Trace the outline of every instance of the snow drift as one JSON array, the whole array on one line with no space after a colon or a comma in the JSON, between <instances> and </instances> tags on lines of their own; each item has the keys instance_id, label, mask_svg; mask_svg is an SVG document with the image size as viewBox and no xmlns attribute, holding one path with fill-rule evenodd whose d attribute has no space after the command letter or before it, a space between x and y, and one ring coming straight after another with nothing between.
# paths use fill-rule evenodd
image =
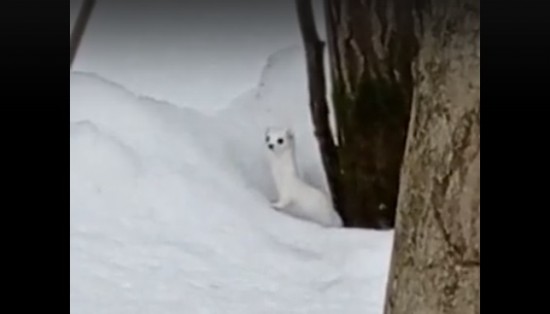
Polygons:
<instances>
[{"instance_id":1,"label":"snow drift","mask_svg":"<svg viewBox=\"0 0 550 314\"><path fill-rule=\"evenodd\" d=\"M307 181L323 189L326 185L308 113L305 80L295 68L304 64L299 48L290 48L281 51L270 58L258 87L239 98L225 110L209 115L134 94L123 87L93 74L75 73L71 75L70 183L71 231L71 314L132 313L218 313L222 314L289 313L382 313L392 233L358 230L328 229L284 215L271 209L269 203L275 196L272 180L264 157L263 132L268 125L291 126L296 132L299 165Z\"/></svg>"}]
</instances>

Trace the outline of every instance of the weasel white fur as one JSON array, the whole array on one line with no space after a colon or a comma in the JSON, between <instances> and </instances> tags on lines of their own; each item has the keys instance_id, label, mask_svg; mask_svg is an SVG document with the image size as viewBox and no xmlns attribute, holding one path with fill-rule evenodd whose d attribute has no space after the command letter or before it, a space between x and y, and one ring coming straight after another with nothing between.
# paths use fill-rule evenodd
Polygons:
<instances>
[{"instance_id":1,"label":"weasel white fur","mask_svg":"<svg viewBox=\"0 0 550 314\"><path fill-rule=\"evenodd\" d=\"M289 129L279 128L270 128L266 130L265 139L268 152L268 158L272 173L279 196L278 200L271 205L276 209L283 211L293 216L314 222L326 227L342 227L342 221L339 215L333 208L327 196L319 190L303 181L298 175L295 157L294 133Z\"/></svg>"}]
</instances>

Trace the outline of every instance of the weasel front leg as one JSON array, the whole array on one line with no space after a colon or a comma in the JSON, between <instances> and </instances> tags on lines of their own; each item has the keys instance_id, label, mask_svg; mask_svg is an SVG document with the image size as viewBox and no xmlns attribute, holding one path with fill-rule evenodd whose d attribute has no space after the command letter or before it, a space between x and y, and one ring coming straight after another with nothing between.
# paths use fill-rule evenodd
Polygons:
<instances>
[{"instance_id":1,"label":"weasel front leg","mask_svg":"<svg viewBox=\"0 0 550 314\"><path fill-rule=\"evenodd\" d=\"M271 206L275 209L280 210L286 207L290 204L290 199L286 197L281 197L277 202L271 203Z\"/></svg>"}]
</instances>

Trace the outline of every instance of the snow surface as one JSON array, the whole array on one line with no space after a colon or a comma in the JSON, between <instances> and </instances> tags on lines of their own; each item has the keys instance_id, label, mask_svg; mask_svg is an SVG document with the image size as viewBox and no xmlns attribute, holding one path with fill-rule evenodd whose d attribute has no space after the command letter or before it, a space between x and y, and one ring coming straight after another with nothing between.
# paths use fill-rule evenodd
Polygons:
<instances>
[{"instance_id":1,"label":"snow surface","mask_svg":"<svg viewBox=\"0 0 550 314\"><path fill-rule=\"evenodd\" d=\"M289 47L272 55L262 73L259 86L243 94L224 109L209 115L187 108L135 94L124 87L92 73L71 73L70 182L70 259L70 305L72 314L130 314L213 313L218 314L345 313L382 314L393 233L348 229L327 229L274 211L268 204L275 197L273 184L264 156L263 137L266 126L281 125L292 127L296 133L299 166L307 181L326 190L320 159L314 139L307 104L305 73L296 69L303 64L303 55L298 47Z\"/></svg>"}]
</instances>

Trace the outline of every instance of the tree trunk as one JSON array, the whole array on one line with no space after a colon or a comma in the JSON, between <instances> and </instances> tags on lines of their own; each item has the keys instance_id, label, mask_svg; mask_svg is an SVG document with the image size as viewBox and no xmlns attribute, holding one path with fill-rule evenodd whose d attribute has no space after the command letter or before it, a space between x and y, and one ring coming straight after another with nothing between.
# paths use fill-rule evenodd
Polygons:
<instances>
[{"instance_id":1,"label":"tree trunk","mask_svg":"<svg viewBox=\"0 0 550 314\"><path fill-rule=\"evenodd\" d=\"M411 62L416 51L413 33L412 6L411 1L387 0L325 0L328 41L333 87L333 100L337 124L338 142L337 151L339 170L335 179L339 193L336 206L347 225L371 228L393 227L398 193L400 171L408 126L412 91Z\"/></svg>"},{"instance_id":2,"label":"tree trunk","mask_svg":"<svg viewBox=\"0 0 550 314\"><path fill-rule=\"evenodd\" d=\"M419 44L419 51L413 70L415 84L410 129L407 141L407 148L403 164L394 247L385 314L459 314L480 313L479 279L480 273L480 105L480 57L479 38L480 23L479 0L455 0L426 3L415 8L415 34Z\"/></svg>"},{"instance_id":3,"label":"tree trunk","mask_svg":"<svg viewBox=\"0 0 550 314\"><path fill-rule=\"evenodd\" d=\"M82 38L86 28L88 22L92 12L95 5L95 0L84 0L82 4L80 9L70 36L70 68L72 68L73 63Z\"/></svg>"},{"instance_id":4,"label":"tree trunk","mask_svg":"<svg viewBox=\"0 0 550 314\"><path fill-rule=\"evenodd\" d=\"M325 76L323 64L324 56L324 44L319 38L315 24L311 0L295 0L300 29L306 54L309 95L309 104L313 122L315 135L319 144L323 165L327 175L327 179L332 196L334 206L337 207L339 195L337 180L339 164L337 153L329 122L329 110L326 98L326 93Z\"/></svg>"}]
</instances>

